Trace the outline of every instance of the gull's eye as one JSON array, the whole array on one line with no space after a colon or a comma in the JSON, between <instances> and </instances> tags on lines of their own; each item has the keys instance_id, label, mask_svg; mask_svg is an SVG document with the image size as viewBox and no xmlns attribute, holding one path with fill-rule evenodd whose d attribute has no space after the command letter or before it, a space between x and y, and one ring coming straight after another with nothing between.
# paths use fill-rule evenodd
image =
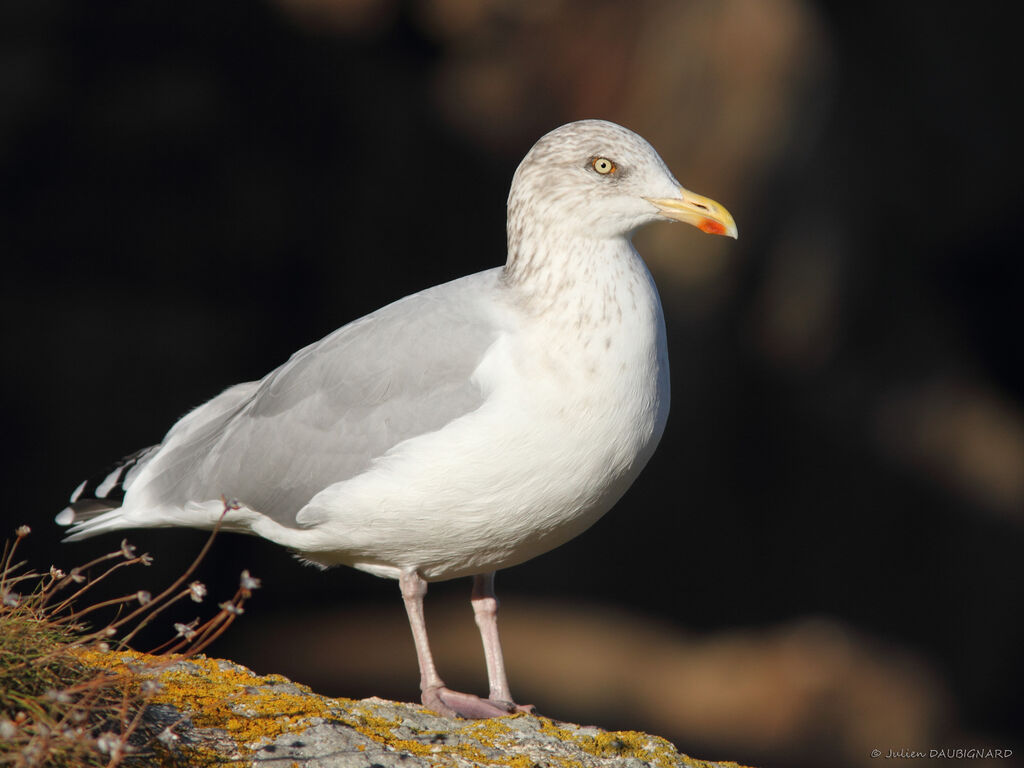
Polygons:
<instances>
[{"instance_id":1,"label":"gull's eye","mask_svg":"<svg viewBox=\"0 0 1024 768\"><path fill-rule=\"evenodd\" d=\"M596 172L602 175L607 175L614 172L616 168L615 164L610 159L603 157L596 157L590 162Z\"/></svg>"}]
</instances>

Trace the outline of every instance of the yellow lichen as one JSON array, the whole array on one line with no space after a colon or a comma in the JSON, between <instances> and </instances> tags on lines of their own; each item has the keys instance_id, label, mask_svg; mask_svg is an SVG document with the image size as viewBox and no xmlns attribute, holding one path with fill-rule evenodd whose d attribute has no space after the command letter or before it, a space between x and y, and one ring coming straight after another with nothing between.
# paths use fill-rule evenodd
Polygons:
<instances>
[{"instance_id":1,"label":"yellow lichen","mask_svg":"<svg viewBox=\"0 0 1024 768\"><path fill-rule=\"evenodd\" d=\"M200 656L189 658L185 668L173 666L183 657L154 657L128 650L109 653L83 649L79 655L85 664L118 672L133 667L132 673L139 678L147 677L160 681L162 688L150 699L153 704L167 704L188 715L196 727L223 730L244 753L283 734L294 731L296 726L306 721L330 715L330 708L323 698L316 696L302 696L263 687L290 681L279 675L258 676L246 670L224 668L215 660ZM312 693L306 686L292 684L305 693ZM344 700L335 700L335 706Z\"/></svg>"},{"instance_id":2,"label":"yellow lichen","mask_svg":"<svg viewBox=\"0 0 1024 768\"><path fill-rule=\"evenodd\" d=\"M190 718L194 727L224 731L238 749L240 759L285 733L295 733L321 720L339 722L354 729L365 738L388 749L429 760L433 766L448 766L460 759L473 765L531 768L536 762L525 754L508 755L510 749L518 746L518 736L510 723L526 714L481 721L460 721L449 730L422 730L413 739L401 733L403 718L381 716L372 702L329 698L313 694L309 688L278 675L260 676L246 669L201 656L187 658L171 656L155 657L131 651L106 652L82 649L77 653L85 665L117 672L124 670L138 680L150 678L161 682L161 689L151 698L152 703L169 705ZM567 727L543 717L535 717L540 732L563 743L570 743L594 757L636 758L659 768L710 768L711 764L683 756L665 739L634 731L596 732ZM189 764L208 766L225 759L209 749L188 747ZM547 758L565 768L580 768L580 760L552 755ZM276 684L294 685L302 695L270 687ZM742 768L734 763L719 763L724 767Z\"/></svg>"}]
</instances>

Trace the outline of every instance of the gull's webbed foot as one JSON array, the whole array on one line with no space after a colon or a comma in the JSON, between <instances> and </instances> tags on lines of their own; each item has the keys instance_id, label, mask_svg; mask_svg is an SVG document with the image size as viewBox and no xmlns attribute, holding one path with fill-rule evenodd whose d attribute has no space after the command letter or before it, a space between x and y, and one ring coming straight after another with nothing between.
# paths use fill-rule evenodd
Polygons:
<instances>
[{"instance_id":1,"label":"gull's webbed foot","mask_svg":"<svg viewBox=\"0 0 1024 768\"><path fill-rule=\"evenodd\" d=\"M438 686L423 690L422 703L436 713L451 717L457 716L468 719L480 719L503 716L518 713L532 713L534 709L533 705L520 705L510 702L483 699L475 695L451 690L445 687Z\"/></svg>"}]
</instances>

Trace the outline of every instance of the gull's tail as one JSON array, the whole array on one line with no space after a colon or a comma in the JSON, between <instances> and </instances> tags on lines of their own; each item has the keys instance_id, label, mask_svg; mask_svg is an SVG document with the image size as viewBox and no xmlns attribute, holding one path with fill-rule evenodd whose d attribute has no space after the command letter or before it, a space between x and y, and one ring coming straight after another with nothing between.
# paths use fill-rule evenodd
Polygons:
<instances>
[{"instance_id":1,"label":"gull's tail","mask_svg":"<svg viewBox=\"0 0 1024 768\"><path fill-rule=\"evenodd\" d=\"M72 526L65 540L77 540L115 529L125 527L118 514L128 486L132 480L161 446L157 444L132 453L116 462L101 473L82 482L71 495L69 505L55 517L55 521L62 526Z\"/></svg>"},{"instance_id":2,"label":"gull's tail","mask_svg":"<svg viewBox=\"0 0 1024 768\"><path fill-rule=\"evenodd\" d=\"M143 514L122 506L126 495L141 472L158 454L167 442L145 448L122 458L103 472L81 483L71 495L69 505L54 518L57 524L70 527L64 541L75 541L114 531L133 528L180 527L212 529L257 535L293 549L305 560L321 567L327 566L312 551L323 548L317 531L302 527L287 526L232 499L219 498L146 508Z\"/></svg>"}]
</instances>

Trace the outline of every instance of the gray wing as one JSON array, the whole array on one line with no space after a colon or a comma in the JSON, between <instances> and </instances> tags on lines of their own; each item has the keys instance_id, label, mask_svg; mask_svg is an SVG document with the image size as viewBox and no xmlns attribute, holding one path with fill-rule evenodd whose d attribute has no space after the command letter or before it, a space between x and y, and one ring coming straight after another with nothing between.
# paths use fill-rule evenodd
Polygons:
<instances>
[{"instance_id":1,"label":"gray wing","mask_svg":"<svg viewBox=\"0 0 1024 768\"><path fill-rule=\"evenodd\" d=\"M486 307L486 299L499 290L497 269L456 280L402 299L350 324L302 350L258 383L239 385L189 414L168 433L160 453L153 458L145 493L151 501L179 505L224 497L236 499L286 525L294 525L297 512L321 489L365 471L373 460L401 441L435 430L480 406L484 395L470 377L500 332Z\"/></svg>"}]
</instances>

